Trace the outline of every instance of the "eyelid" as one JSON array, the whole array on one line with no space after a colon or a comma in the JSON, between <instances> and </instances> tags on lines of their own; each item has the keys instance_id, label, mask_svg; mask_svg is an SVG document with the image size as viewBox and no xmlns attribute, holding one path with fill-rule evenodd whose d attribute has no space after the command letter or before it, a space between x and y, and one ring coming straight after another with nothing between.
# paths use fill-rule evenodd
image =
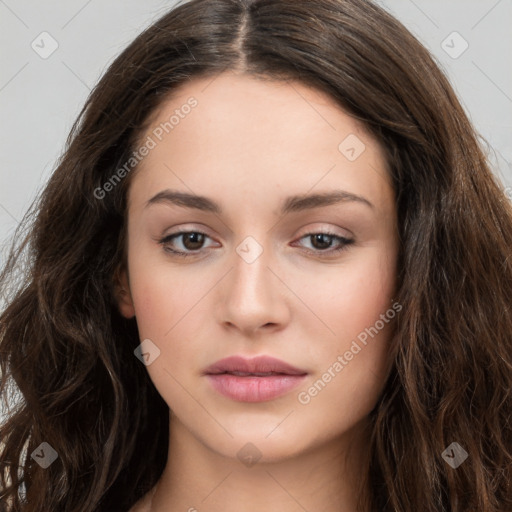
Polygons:
<instances>
[{"instance_id":1,"label":"eyelid","mask_svg":"<svg viewBox=\"0 0 512 512\"><path fill-rule=\"evenodd\" d=\"M343 228L335 227L330 227L332 226L320 223L314 223L309 225L300 232L303 233L299 235L299 239L306 235L321 233L328 234L334 236L338 236L342 238L349 239L353 239L354 235L347 229L343 229L343 232L337 232Z\"/></svg>"}]
</instances>

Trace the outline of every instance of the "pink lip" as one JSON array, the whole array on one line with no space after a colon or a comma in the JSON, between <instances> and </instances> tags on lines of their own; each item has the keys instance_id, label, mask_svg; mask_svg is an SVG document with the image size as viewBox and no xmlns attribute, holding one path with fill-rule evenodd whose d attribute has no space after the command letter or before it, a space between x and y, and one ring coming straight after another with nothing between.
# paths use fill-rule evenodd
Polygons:
<instances>
[{"instance_id":1,"label":"pink lip","mask_svg":"<svg viewBox=\"0 0 512 512\"><path fill-rule=\"evenodd\" d=\"M218 361L209 367L203 372L214 389L223 395L236 401L249 402L260 402L273 399L286 393L301 383L307 374L307 372L292 366L285 362L268 356L260 356L250 359L239 356L233 356Z\"/></svg>"}]
</instances>

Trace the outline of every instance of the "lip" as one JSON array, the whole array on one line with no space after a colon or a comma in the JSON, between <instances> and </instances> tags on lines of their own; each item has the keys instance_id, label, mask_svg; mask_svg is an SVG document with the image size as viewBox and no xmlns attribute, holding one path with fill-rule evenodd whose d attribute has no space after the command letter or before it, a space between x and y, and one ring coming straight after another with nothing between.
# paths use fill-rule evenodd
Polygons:
<instances>
[{"instance_id":1,"label":"lip","mask_svg":"<svg viewBox=\"0 0 512 512\"><path fill-rule=\"evenodd\" d=\"M250 359L239 356L232 356L218 361L204 370L203 374L215 390L221 394L236 401L245 402L259 402L271 400L283 395L300 384L307 375L306 371L295 367L281 360L268 356L260 356Z\"/></svg>"}]
</instances>

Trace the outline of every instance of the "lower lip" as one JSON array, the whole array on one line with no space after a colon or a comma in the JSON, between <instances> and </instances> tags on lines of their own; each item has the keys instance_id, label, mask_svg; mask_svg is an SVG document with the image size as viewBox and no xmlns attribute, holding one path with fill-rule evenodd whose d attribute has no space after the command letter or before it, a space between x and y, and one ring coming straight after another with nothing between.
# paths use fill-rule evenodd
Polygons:
<instances>
[{"instance_id":1,"label":"lower lip","mask_svg":"<svg viewBox=\"0 0 512 512\"><path fill-rule=\"evenodd\" d=\"M207 377L213 388L221 394L236 401L245 402L261 402L271 400L285 394L300 384L307 375L284 375L262 376L238 376L230 374L208 374Z\"/></svg>"}]
</instances>

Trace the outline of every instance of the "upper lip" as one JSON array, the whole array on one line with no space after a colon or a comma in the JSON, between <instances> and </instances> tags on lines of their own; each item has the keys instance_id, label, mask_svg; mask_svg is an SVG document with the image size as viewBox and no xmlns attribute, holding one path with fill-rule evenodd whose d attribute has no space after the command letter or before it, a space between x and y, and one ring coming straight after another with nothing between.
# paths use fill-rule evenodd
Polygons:
<instances>
[{"instance_id":1,"label":"upper lip","mask_svg":"<svg viewBox=\"0 0 512 512\"><path fill-rule=\"evenodd\" d=\"M235 372L251 374L266 374L271 373L291 375L306 375L306 371L295 367L281 360L268 356L259 356L252 358L246 358L242 356L231 356L220 360L211 365L204 370L203 374L212 374L231 373Z\"/></svg>"}]
</instances>

